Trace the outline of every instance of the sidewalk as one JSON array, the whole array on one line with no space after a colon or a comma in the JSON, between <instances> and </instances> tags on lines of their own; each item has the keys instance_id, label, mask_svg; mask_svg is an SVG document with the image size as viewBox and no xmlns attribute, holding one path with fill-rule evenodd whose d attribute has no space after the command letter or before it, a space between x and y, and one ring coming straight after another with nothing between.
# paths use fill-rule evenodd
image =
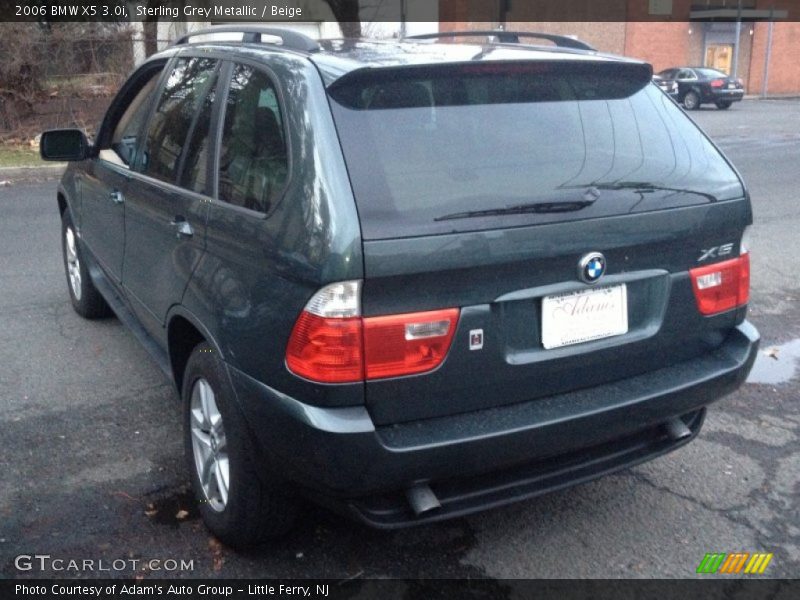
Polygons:
<instances>
[{"instance_id":1,"label":"sidewalk","mask_svg":"<svg viewBox=\"0 0 800 600\"><path fill-rule=\"evenodd\" d=\"M796 94L778 95L768 95L765 97L763 97L759 94L750 94L744 96L742 100L796 100L800 99L800 95Z\"/></svg>"},{"instance_id":2,"label":"sidewalk","mask_svg":"<svg viewBox=\"0 0 800 600\"><path fill-rule=\"evenodd\" d=\"M60 177L66 167L66 163L51 163L47 164L42 162L37 165L32 165L8 167L0 167L0 185L9 185L3 182L11 182L15 180L24 180Z\"/></svg>"}]
</instances>

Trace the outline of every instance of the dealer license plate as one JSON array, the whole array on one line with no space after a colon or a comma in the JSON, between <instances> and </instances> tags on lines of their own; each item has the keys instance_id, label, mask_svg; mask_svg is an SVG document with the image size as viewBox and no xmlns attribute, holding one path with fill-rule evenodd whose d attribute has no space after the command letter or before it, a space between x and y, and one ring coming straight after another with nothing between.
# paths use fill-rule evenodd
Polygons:
<instances>
[{"instance_id":1,"label":"dealer license plate","mask_svg":"<svg viewBox=\"0 0 800 600\"><path fill-rule=\"evenodd\" d=\"M542 301L542 342L545 349L549 349L625 334L628 330L627 289L625 284L612 286L587 289L573 292L544 297Z\"/></svg>"}]
</instances>

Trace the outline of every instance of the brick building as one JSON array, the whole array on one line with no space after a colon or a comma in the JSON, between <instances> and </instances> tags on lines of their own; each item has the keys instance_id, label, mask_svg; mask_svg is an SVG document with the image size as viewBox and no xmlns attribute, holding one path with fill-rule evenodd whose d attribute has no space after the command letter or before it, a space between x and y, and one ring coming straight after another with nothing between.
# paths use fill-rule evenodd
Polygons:
<instances>
[{"instance_id":1,"label":"brick building","mask_svg":"<svg viewBox=\"0 0 800 600\"><path fill-rule=\"evenodd\" d=\"M650 0L608 0L604 2L588 2L584 0L563 0L543 11L541 4L498 0L439 0L440 30L491 28L501 26L509 30L532 30L576 36L602 51L639 58L652 63L656 72L671 66L712 66L742 79L748 94L797 95L800 91L800 0Z\"/></svg>"}]
</instances>

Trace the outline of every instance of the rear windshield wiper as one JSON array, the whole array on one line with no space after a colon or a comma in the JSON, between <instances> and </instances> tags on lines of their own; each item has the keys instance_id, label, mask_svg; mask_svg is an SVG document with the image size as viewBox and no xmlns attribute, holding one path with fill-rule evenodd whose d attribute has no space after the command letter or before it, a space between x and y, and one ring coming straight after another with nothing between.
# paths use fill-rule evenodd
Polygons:
<instances>
[{"instance_id":1,"label":"rear windshield wiper","mask_svg":"<svg viewBox=\"0 0 800 600\"><path fill-rule=\"evenodd\" d=\"M592 205L596 200L590 200L563 201L553 202L543 202L524 204L480 210L460 212L445 215L435 218L434 221L438 221L496 216L520 214L556 213L577 211Z\"/></svg>"},{"instance_id":2,"label":"rear windshield wiper","mask_svg":"<svg viewBox=\"0 0 800 600\"><path fill-rule=\"evenodd\" d=\"M619 182L615 183L597 183L593 185L600 190L630 190L637 193L652 193L658 191L670 192L674 194L681 194L681 193L700 196L712 202L717 201L717 197L712 194L686 188L677 188L665 186L647 182Z\"/></svg>"}]
</instances>

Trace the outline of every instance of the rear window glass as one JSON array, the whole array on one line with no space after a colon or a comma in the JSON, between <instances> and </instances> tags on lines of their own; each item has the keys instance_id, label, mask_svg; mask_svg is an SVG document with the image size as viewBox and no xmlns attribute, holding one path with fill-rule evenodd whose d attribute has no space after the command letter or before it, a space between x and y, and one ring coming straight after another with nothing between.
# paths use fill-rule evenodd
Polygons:
<instances>
[{"instance_id":1,"label":"rear window glass","mask_svg":"<svg viewBox=\"0 0 800 600\"><path fill-rule=\"evenodd\" d=\"M639 73L634 77L617 67L607 68L583 64L575 67L484 63L463 67L424 69L418 68L355 75L330 89L332 105L366 240L496 228L622 214L742 197L743 190L737 176L708 140L671 100Z\"/></svg>"},{"instance_id":2,"label":"rear window glass","mask_svg":"<svg viewBox=\"0 0 800 600\"><path fill-rule=\"evenodd\" d=\"M701 76L708 79L721 78L726 78L729 76L725 73L714 69L704 68L699 68L694 70Z\"/></svg>"}]
</instances>

